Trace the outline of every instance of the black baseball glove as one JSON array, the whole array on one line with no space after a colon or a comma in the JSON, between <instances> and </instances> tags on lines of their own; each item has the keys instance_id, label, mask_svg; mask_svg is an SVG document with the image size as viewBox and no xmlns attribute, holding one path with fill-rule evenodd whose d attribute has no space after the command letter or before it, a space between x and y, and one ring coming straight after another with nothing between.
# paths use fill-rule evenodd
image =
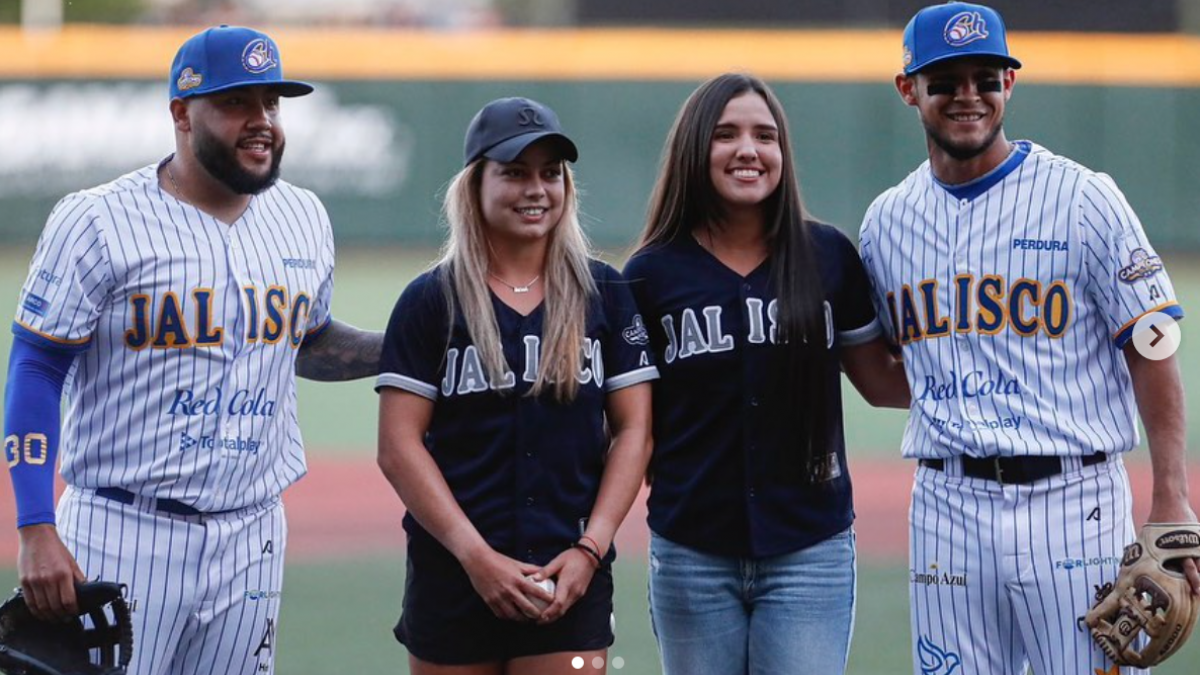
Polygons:
<instances>
[{"instance_id":1,"label":"black baseball glove","mask_svg":"<svg viewBox=\"0 0 1200 675\"><path fill-rule=\"evenodd\" d=\"M41 621L32 615L20 589L0 607L0 672L10 675L124 675L132 655L133 634L129 608L123 597L124 585L106 582L92 582L75 585L81 616L62 623ZM99 663L94 662L89 655L92 650L100 652ZM84 628L83 616L90 618L91 628Z\"/></svg>"}]
</instances>

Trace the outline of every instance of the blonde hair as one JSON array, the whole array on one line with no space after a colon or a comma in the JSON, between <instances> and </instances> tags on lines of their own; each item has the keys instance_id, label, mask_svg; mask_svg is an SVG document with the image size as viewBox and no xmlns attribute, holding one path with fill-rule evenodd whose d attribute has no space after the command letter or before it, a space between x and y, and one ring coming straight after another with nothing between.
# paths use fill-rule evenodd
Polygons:
<instances>
[{"instance_id":1,"label":"blonde hair","mask_svg":"<svg viewBox=\"0 0 1200 675\"><path fill-rule=\"evenodd\" d=\"M590 244L579 222L578 199L573 173L563 161L564 202L561 220L550 232L545 269L543 273L544 310L538 373L529 395L537 396L549 389L558 401L572 401L578 390L589 302L598 293L590 269ZM443 214L450 233L437 265L443 266L442 284L449 308L449 330L453 330L456 305L461 308L471 340L479 354L490 383L501 382L508 369L488 284L489 249L480 201L480 191L484 166L489 160L481 158L467 166L451 180L444 199Z\"/></svg>"}]
</instances>

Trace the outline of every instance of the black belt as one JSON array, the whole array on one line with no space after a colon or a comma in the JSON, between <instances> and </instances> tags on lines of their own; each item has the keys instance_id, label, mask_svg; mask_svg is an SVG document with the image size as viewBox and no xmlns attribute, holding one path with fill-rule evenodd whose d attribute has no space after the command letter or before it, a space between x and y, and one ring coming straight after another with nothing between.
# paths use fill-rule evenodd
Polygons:
<instances>
[{"instance_id":1,"label":"black belt","mask_svg":"<svg viewBox=\"0 0 1200 675\"><path fill-rule=\"evenodd\" d=\"M1063 473L1060 457L1050 456L973 457L964 455L959 458L962 462L963 474L969 477L992 480L1005 484L1026 484ZM1081 457L1082 466L1090 466L1106 461L1107 453L1099 452ZM945 469L946 459L919 459L919 465L941 471Z\"/></svg>"},{"instance_id":2,"label":"black belt","mask_svg":"<svg viewBox=\"0 0 1200 675\"><path fill-rule=\"evenodd\" d=\"M203 515L203 513L193 507L173 499L153 498L153 502L155 510L176 515L191 516ZM127 490L112 487L95 489L95 494L99 496L129 505L133 504L137 498L135 494Z\"/></svg>"}]
</instances>

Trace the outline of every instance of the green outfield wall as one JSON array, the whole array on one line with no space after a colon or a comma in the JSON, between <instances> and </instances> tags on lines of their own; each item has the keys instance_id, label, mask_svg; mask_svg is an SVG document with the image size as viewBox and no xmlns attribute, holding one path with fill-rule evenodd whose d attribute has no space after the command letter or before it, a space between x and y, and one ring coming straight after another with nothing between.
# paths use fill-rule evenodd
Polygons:
<instances>
[{"instance_id":1,"label":"green outfield wall","mask_svg":"<svg viewBox=\"0 0 1200 675\"><path fill-rule=\"evenodd\" d=\"M493 97L518 94L540 99L555 108L582 150L577 168L587 226L596 241L609 247L629 242L641 225L667 129L695 82L358 82L322 82L322 99L285 101L288 138L284 177L319 191L331 212L340 243L437 242L439 193L461 164L462 133L473 112ZM1200 181L1200 89L1027 85L1018 83L1006 123L1009 138L1029 138L1115 178L1161 247L1199 248ZM11 83L0 84L0 120L15 125L0 134L0 239L25 242L35 237L55 200L65 192L98 183L167 154L173 141L159 82ZM854 231L873 196L901 179L924 158L924 140L914 112L903 105L888 84L780 83L775 87L788 112L805 198L816 215Z\"/></svg>"},{"instance_id":2,"label":"green outfield wall","mask_svg":"<svg viewBox=\"0 0 1200 675\"><path fill-rule=\"evenodd\" d=\"M340 245L439 242L438 218L440 191L461 165L462 132L475 110L494 97L520 94L554 106L582 151L577 167L586 224L597 243L612 248L630 243L640 227L668 128L685 97L706 76L737 68L761 74L772 83L787 109L804 194L814 214L853 232L873 197L911 171L925 157L924 138L914 111L902 105L891 84L900 36L893 31L577 31L431 35L383 32L278 32L290 75L317 83L317 95L285 101L284 116L288 138L284 177L319 192L330 209ZM1025 59L1005 123L1009 139L1028 138L1115 177L1160 248L1199 249L1200 143L1200 39L1183 36L1094 36L1013 34L1013 50ZM100 183L165 156L174 145L162 75L176 45L193 30L105 29L87 27L39 39L0 29L0 242L30 242L36 237L56 199L66 192Z\"/></svg>"}]
</instances>

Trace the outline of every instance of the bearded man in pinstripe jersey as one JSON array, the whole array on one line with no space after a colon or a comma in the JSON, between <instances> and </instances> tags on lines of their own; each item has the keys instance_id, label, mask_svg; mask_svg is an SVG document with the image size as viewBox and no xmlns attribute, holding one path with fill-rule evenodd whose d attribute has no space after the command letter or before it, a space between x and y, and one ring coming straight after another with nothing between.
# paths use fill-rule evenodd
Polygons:
<instances>
[{"instance_id":1,"label":"bearded man in pinstripe jersey","mask_svg":"<svg viewBox=\"0 0 1200 675\"><path fill-rule=\"evenodd\" d=\"M134 608L135 651L129 672L135 675L200 673L267 674L272 673L287 528L279 493L307 472L296 415L295 374L326 381L375 375L383 335L360 331L332 319L334 247L329 217L316 195L278 179L285 143L279 101L313 91L307 83L284 79L277 46L269 36L248 28L222 26L204 31L183 43L170 72L170 110L176 136L176 153L107 184L68 195L55 207L39 242L17 310L6 400L5 449L18 507L20 581L31 610L45 620L78 615L73 583L95 576L125 584ZM67 490L54 510L53 474L59 454ZM67 391L66 417L60 420L59 404Z\"/></svg>"}]
</instances>

